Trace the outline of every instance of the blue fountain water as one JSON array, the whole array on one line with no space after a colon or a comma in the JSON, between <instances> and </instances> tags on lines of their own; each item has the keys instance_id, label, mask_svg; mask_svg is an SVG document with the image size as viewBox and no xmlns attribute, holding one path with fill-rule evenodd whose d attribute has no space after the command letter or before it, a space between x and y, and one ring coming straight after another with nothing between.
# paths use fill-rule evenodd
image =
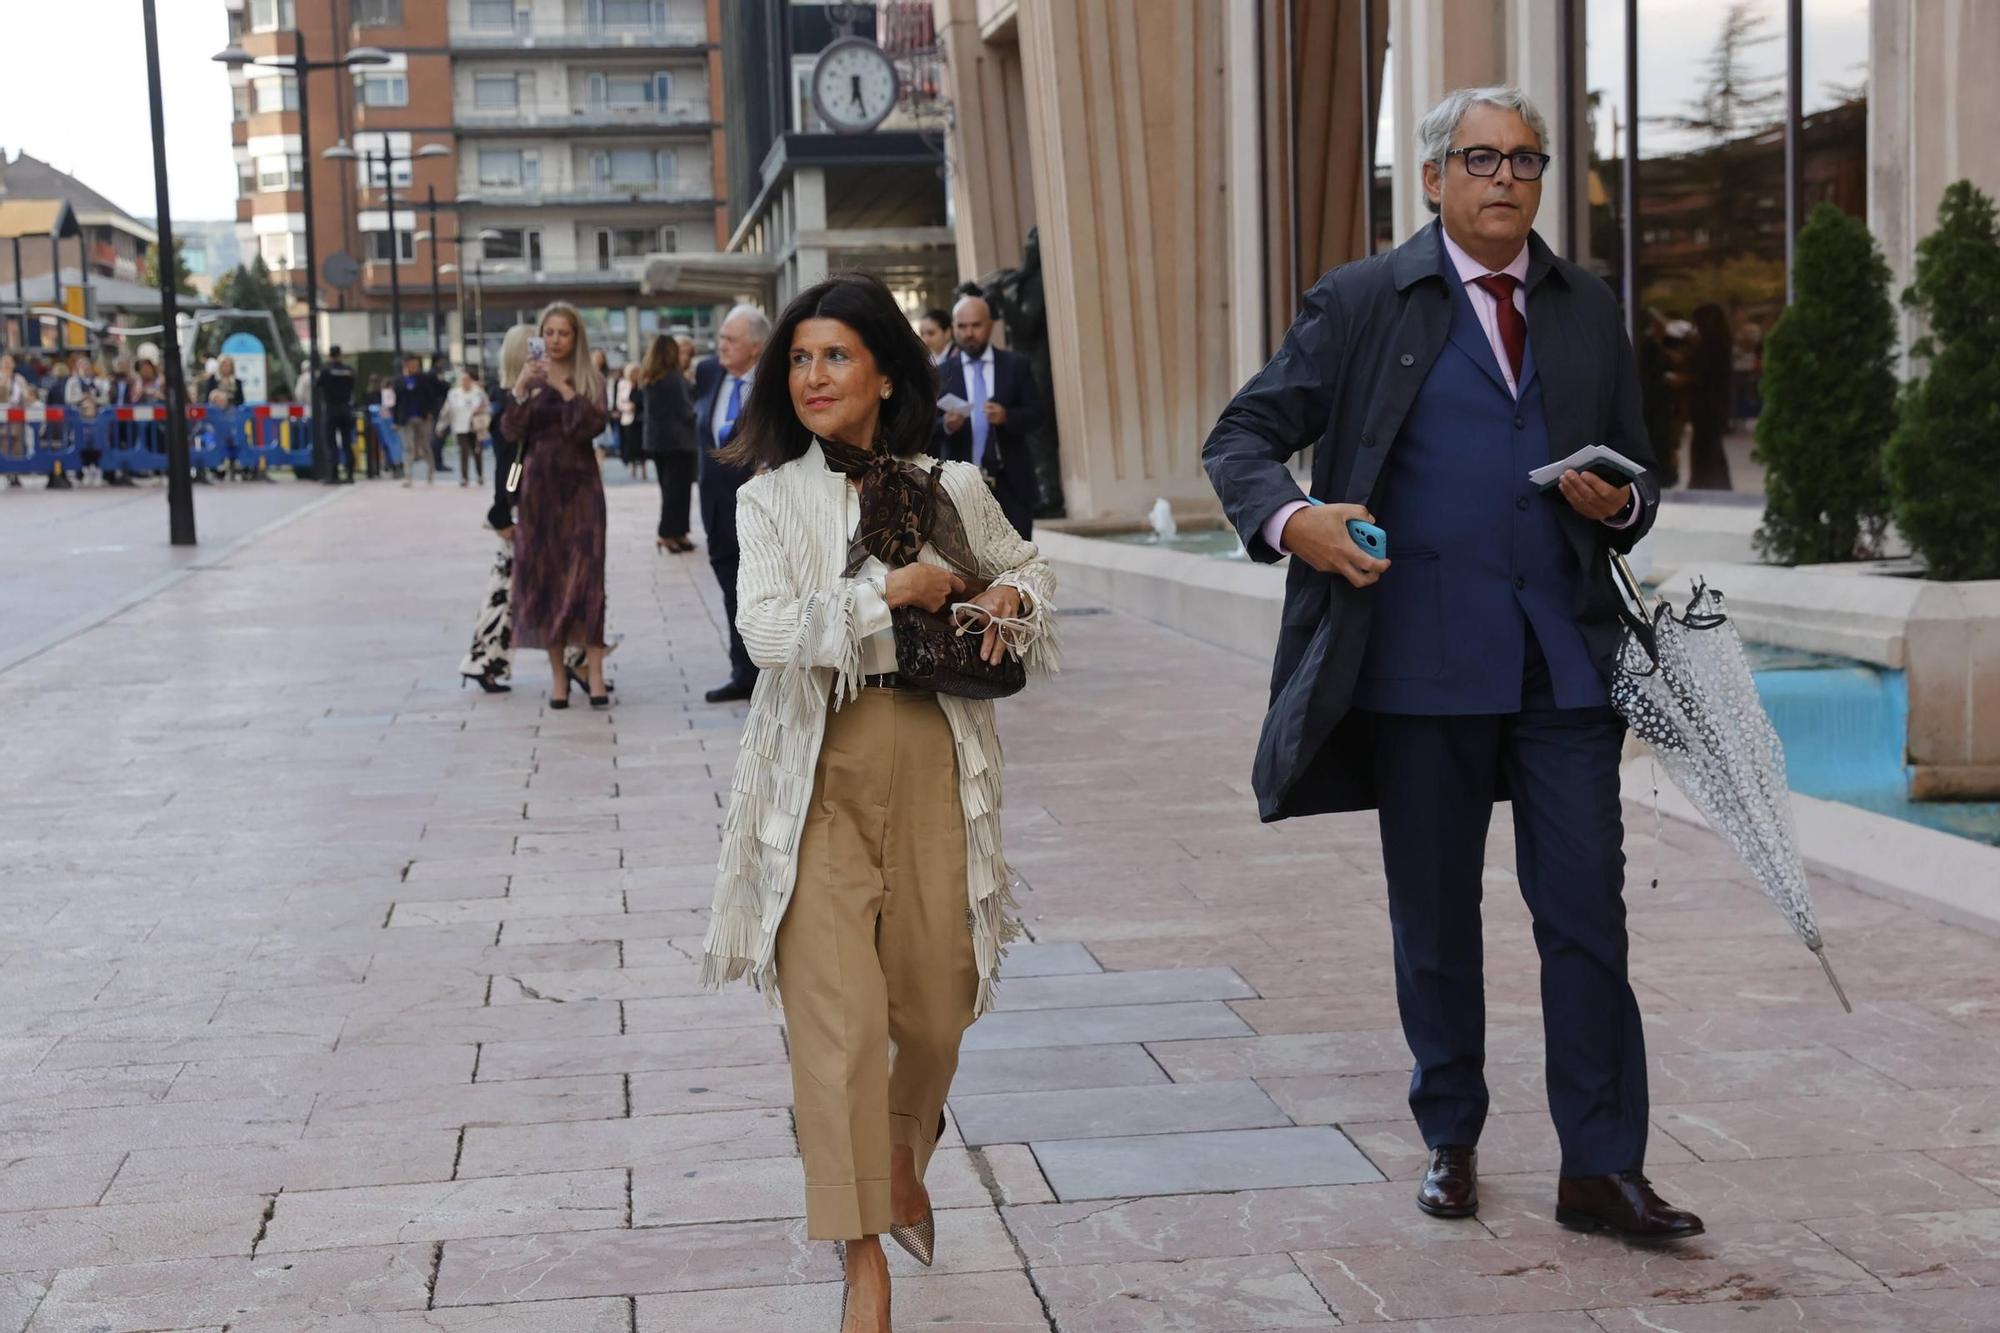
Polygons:
<instances>
[{"instance_id":1,"label":"blue fountain water","mask_svg":"<svg viewBox=\"0 0 2000 1333\"><path fill-rule=\"evenodd\" d=\"M1914 802L1907 797L1908 771L1903 761L1908 714L1906 674L1844 659L1823 657L1757 644L1746 644L1759 692L1784 744L1790 785L1796 792L1848 804L1990 844L2000 845L2000 802Z\"/></svg>"}]
</instances>

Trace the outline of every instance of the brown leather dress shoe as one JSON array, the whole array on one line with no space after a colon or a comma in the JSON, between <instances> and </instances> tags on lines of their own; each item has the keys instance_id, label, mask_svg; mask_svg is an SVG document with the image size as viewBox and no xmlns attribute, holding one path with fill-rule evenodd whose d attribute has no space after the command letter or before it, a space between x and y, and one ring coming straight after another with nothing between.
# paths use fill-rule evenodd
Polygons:
<instances>
[{"instance_id":1,"label":"brown leather dress shoe","mask_svg":"<svg viewBox=\"0 0 2000 1333\"><path fill-rule=\"evenodd\" d=\"M1430 1163L1417 1195L1418 1208L1428 1215L1444 1218L1470 1218L1477 1212L1476 1148L1469 1145L1442 1145L1432 1150Z\"/></svg>"},{"instance_id":2,"label":"brown leather dress shoe","mask_svg":"<svg viewBox=\"0 0 2000 1333\"><path fill-rule=\"evenodd\" d=\"M1692 1213L1669 1206L1656 1194L1643 1172L1632 1170L1602 1177L1564 1177L1559 1180L1556 1220L1561 1226L1578 1231L1608 1231L1624 1239L1645 1241L1685 1239L1703 1234L1705 1228L1700 1218Z\"/></svg>"}]
</instances>

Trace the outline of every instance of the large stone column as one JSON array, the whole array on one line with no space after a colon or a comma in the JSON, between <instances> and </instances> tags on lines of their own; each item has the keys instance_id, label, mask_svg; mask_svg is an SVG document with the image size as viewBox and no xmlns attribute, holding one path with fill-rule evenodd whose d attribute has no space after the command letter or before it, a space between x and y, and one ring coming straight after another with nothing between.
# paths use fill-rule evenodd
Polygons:
<instances>
[{"instance_id":1,"label":"large stone column","mask_svg":"<svg viewBox=\"0 0 2000 1333\"><path fill-rule=\"evenodd\" d=\"M1066 502L1072 518L1139 518L1158 495L1185 510L1214 512L1215 500L1199 465L1201 440L1235 387L1232 377L1231 295L1235 272L1226 194L1232 176L1229 159L1226 6L1199 0L1019 0L1018 21L1036 215L1041 235Z\"/></svg>"},{"instance_id":2,"label":"large stone column","mask_svg":"<svg viewBox=\"0 0 2000 1333\"><path fill-rule=\"evenodd\" d=\"M1900 291L1912 278L1917 243L1935 228L1936 211L1947 185L1968 178L1989 195L2000 191L2000 81L1992 77L1993 58L2000 50L2000 7L1989 0L1873 0L1870 10L1870 55L1868 220L1892 271L1893 289ZM1912 317L1900 313L1905 348L1917 332Z\"/></svg>"},{"instance_id":3,"label":"large stone column","mask_svg":"<svg viewBox=\"0 0 2000 1333\"><path fill-rule=\"evenodd\" d=\"M946 55L945 70L954 111L950 184L960 279L976 280L996 269L1020 264L1026 232L1035 224L1024 80L1014 5L985 0L934 0L936 29Z\"/></svg>"},{"instance_id":4,"label":"large stone column","mask_svg":"<svg viewBox=\"0 0 2000 1333\"><path fill-rule=\"evenodd\" d=\"M1433 218L1424 201L1415 131L1424 114L1454 88L1507 82L1510 17L1509 0L1391 0L1389 59L1392 65L1394 145L1393 212L1397 239L1407 238Z\"/></svg>"}]
</instances>

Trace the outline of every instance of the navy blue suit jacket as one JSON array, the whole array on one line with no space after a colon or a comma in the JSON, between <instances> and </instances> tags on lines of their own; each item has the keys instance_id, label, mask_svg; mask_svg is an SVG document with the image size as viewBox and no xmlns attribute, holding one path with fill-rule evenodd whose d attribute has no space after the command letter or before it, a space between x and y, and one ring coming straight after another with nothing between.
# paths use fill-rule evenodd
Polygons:
<instances>
[{"instance_id":1,"label":"navy blue suit jacket","mask_svg":"<svg viewBox=\"0 0 2000 1333\"><path fill-rule=\"evenodd\" d=\"M1450 272L1435 222L1392 251L1335 268L1305 293L1302 309L1275 356L1228 404L1203 447L1204 465L1228 516L1253 558L1267 563L1281 558L1263 539L1263 524L1300 494L1285 462L1302 449L1316 445L1310 493L1321 500L1375 505L1391 451L1403 448L1405 427L1453 333L1456 275ZM1352 707L1376 604L1372 592L1294 560L1289 571L1268 707L1252 775L1265 820L1374 806L1371 713ZM1592 443L1604 444L1650 469L1655 459L1644 424L1636 366L1616 300L1602 279L1554 254L1531 234L1526 292L1529 348L1541 387L1550 462ZM1620 636L1619 601L1605 558L1608 550L1629 551L1656 518L1659 490L1649 471L1635 487L1644 508L1637 523L1621 530L1586 519L1560 502L1550 508L1573 563L1574 595L1567 609L1600 676L1607 677ZM1403 547L1390 529L1392 568Z\"/></svg>"},{"instance_id":2,"label":"navy blue suit jacket","mask_svg":"<svg viewBox=\"0 0 2000 1333\"><path fill-rule=\"evenodd\" d=\"M703 527L709 539L711 560L734 561L737 551L735 513L737 491L754 473L752 468L728 466L713 457L718 445L712 428L717 397L729 380L718 360L711 356L696 364L694 422L699 460L699 501Z\"/></svg>"}]
</instances>

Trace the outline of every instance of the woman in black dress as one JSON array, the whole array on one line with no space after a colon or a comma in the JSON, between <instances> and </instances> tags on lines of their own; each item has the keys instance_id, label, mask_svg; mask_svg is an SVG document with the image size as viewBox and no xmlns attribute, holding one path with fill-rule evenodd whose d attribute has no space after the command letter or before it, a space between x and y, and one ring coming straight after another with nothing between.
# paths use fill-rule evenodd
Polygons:
<instances>
[{"instance_id":1,"label":"woman in black dress","mask_svg":"<svg viewBox=\"0 0 2000 1333\"><path fill-rule=\"evenodd\" d=\"M570 680L562 660L565 647L581 647L586 659L586 689L593 707L609 706L604 679L604 584L607 506L594 442L605 428L604 386L592 361L582 321L574 307L558 302L543 311L539 324L545 355L530 358L515 381L501 428L518 445L524 460L517 498L512 607L514 642L521 647L546 650L552 674L550 708L567 708Z\"/></svg>"},{"instance_id":2,"label":"woman in black dress","mask_svg":"<svg viewBox=\"0 0 2000 1333\"><path fill-rule=\"evenodd\" d=\"M1709 303L1696 308L1693 317L1698 339L1692 358L1691 432L1689 489L1730 490L1732 485L1725 439L1730 420L1733 353L1733 338L1728 316L1720 305Z\"/></svg>"},{"instance_id":3,"label":"woman in black dress","mask_svg":"<svg viewBox=\"0 0 2000 1333\"><path fill-rule=\"evenodd\" d=\"M659 549L680 555L697 549L688 538L690 523L690 499L698 461L693 415L686 383L682 374L680 345L672 336L658 335L653 340L637 377L641 395L645 453L654 459L661 495L661 511L656 540Z\"/></svg>"}]
</instances>

